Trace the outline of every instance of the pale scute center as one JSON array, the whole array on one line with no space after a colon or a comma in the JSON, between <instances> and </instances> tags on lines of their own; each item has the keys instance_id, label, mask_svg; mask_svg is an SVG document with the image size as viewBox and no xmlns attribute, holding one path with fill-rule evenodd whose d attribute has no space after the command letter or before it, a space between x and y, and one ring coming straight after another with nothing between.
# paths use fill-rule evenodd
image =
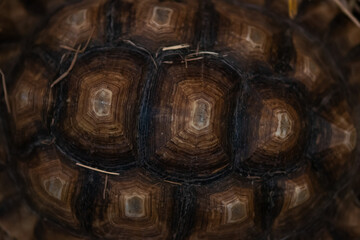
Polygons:
<instances>
[{"instance_id":1,"label":"pale scute center","mask_svg":"<svg viewBox=\"0 0 360 240\"><path fill-rule=\"evenodd\" d=\"M112 97L112 93L110 90L103 88L102 88L95 92L94 97L92 100L93 110L97 116L101 117L109 115L111 110Z\"/></svg>"}]
</instances>

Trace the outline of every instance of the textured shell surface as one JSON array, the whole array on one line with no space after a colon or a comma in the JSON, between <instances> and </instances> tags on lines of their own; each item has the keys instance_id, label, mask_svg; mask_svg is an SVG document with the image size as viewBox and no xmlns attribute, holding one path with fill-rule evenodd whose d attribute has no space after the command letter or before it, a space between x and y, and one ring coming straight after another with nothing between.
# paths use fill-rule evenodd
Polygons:
<instances>
[{"instance_id":1,"label":"textured shell surface","mask_svg":"<svg viewBox=\"0 0 360 240\"><path fill-rule=\"evenodd\" d=\"M360 6L359 1L323 0L33 0L0 0L0 239L36 240L127 239L360 239L359 135L360 121Z\"/></svg>"}]
</instances>

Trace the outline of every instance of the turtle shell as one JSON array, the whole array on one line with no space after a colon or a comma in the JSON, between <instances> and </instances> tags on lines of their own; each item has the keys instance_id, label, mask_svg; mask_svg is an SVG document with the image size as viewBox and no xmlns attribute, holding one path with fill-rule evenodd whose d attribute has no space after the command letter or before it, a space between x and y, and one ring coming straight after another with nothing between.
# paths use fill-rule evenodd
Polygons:
<instances>
[{"instance_id":1,"label":"turtle shell","mask_svg":"<svg viewBox=\"0 0 360 240\"><path fill-rule=\"evenodd\" d=\"M234 0L188 0L168 1L156 0L12 1L0 1L1 28L7 30L0 32L0 63L2 78L0 135L0 239L226 239L360 239L360 191L358 187L360 100L359 96L360 28L343 13L336 1Z\"/></svg>"}]
</instances>

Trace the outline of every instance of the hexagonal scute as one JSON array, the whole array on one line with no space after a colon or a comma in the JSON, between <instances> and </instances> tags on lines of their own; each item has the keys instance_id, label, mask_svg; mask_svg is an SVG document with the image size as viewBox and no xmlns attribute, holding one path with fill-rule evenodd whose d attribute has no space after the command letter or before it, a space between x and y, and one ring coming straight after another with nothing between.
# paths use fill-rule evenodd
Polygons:
<instances>
[{"instance_id":1,"label":"hexagonal scute","mask_svg":"<svg viewBox=\"0 0 360 240\"><path fill-rule=\"evenodd\" d=\"M264 100L263 102L264 106L261 111L260 116L258 135L259 139L258 147L263 149L268 152L269 155L273 155L280 151L285 151L289 148L291 148L296 144L297 140L300 130L300 120L298 115L292 106L288 105L285 101L270 99L272 100ZM283 144L287 144L285 149Z\"/></svg>"},{"instance_id":2,"label":"hexagonal scute","mask_svg":"<svg viewBox=\"0 0 360 240\"><path fill-rule=\"evenodd\" d=\"M109 177L105 197L106 201L99 201L96 206L97 213L93 225L94 233L100 237L116 238L120 236L124 238L140 239L144 238L163 239L168 239L170 232L170 225L173 210L172 201L172 188L170 185L151 178L141 170L134 169L121 176L113 176Z\"/></svg>"},{"instance_id":3,"label":"hexagonal scute","mask_svg":"<svg viewBox=\"0 0 360 240\"><path fill-rule=\"evenodd\" d=\"M293 231L296 232L300 228L297 226L305 226L309 227L319 222L320 213L328 206L330 199L326 199L326 194L324 190L320 185L320 181L315 174L313 174L312 170L309 166L303 170L285 177L278 178L277 184L281 193L272 193L275 195L283 195L283 199L282 204L278 203L279 212L274 221L272 228L274 235L277 238L285 237L287 233L289 224L294 224Z\"/></svg>"},{"instance_id":4,"label":"hexagonal scute","mask_svg":"<svg viewBox=\"0 0 360 240\"><path fill-rule=\"evenodd\" d=\"M54 73L51 72L43 61L35 57L26 59L20 69L20 76L16 79L15 84L10 87L10 98L14 128L13 137L17 144L21 145L31 140L36 139L41 131L46 131L46 119L45 117L49 107L52 103L53 100L50 95L49 81L54 77Z\"/></svg>"},{"instance_id":5,"label":"hexagonal scute","mask_svg":"<svg viewBox=\"0 0 360 240\"><path fill-rule=\"evenodd\" d=\"M255 222L255 217L258 213L255 204L255 194L256 184L252 185L247 183L244 179L228 177L218 182L215 182L203 187L198 187L197 194L197 203L195 223L193 230L191 231L189 239L218 239L222 238L227 239L239 239L239 235L244 239L257 239L256 237L261 235L260 227Z\"/></svg>"},{"instance_id":6,"label":"hexagonal scute","mask_svg":"<svg viewBox=\"0 0 360 240\"><path fill-rule=\"evenodd\" d=\"M247 93L242 100L245 104L244 110L238 112L239 119L238 126L247 126L240 134L245 143L246 148L236 147L239 154L237 157L237 164L250 166L255 169L261 171L268 171L275 166L289 168L291 168L302 163L301 155L304 150L305 139L310 129L307 125L308 121L307 113L299 102L306 101L301 90L293 91L291 86L278 82L273 79L267 79L263 76L253 80Z\"/></svg>"},{"instance_id":7,"label":"hexagonal scute","mask_svg":"<svg viewBox=\"0 0 360 240\"><path fill-rule=\"evenodd\" d=\"M232 120L231 107L235 100L234 95L238 94L240 82L236 73L222 64L209 59L209 61L188 63L187 69L181 64L161 65L157 88L152 93L154 97L150 103L151 121L143 122L150 129L147 146L149 146L145 160L150 167L161 173L168 172L186 175L204 176L217 173L224 169L230 163L230 159L228 135L230 130L226 122ZM203 68L202 72L197 70Z\"/></svg>"},{"instance_id":8,"label":"hexagonal scute","mask_svg":"<svg viewBox=\"0 0 360 240\"><path fill-rule=\"evenodd\" d=\"M244 65L248 65L252 63L252 61L261 60L265 62L269 61L271 54L272 34L277 31L276 27L274 25L268 24L271 20L264 15L250 9L238 9L233 7L233 5L222 1L214 1L214 6L219 15L219 22L217 31L218 37L214 48L219 51L225 51L230 57L241 61Z\"/></svg>"},{"instance_id":9,"label":"hexagonal scute","mask_svg":"<svg viewBox=\"0 0 360 240\"><path fill-rule=\"evenodd\" d=\"M102 37L104 29L103 23L104 19L100 12L104 3L94 0L88 0L63 8L53 16L45 29L40 33L36 41L37 44L46 45L53 50L58 51L65 47L70 48L76 48L76 44L82 44L83 47L89 38L103 41Z\"/></svg>"},{"instance_id":10,"label":"hexagonal scute","mask_svg":"<svg viewBox=\"0 0 360 240\"><path fill-rule=\"evenodd\" d=\"M312 145L311 143L310 155L319 163L325 171L328 178L335 184L340 180L342 176L354 174L355 169L352 167L356 160L355 156L356 152L357 138L356 124L352 118L352 111L346 98L341 91L340 93L334 94L327 101L322 103L322 104L315 113L314 129L316 130L317 134L316 139L315 136Z\"/></svg>"},{"instance_id":11,"label":"hexagonal scute","mask_svg":"<svg viewBox=\"0 0 360 240\"><path fill-rule=\"evenodd\" d=\"M136 141L139 106L141 98L141 93L145 82L146 70L145 63L146 59L141 54L131 53L127 50L119 49L105 52L89 54L78 60L67 83L69 91L67 103L59 120L59 125L56 125L57 144L62 148L74 156L81 159L89 159L85 164L89 164L97 166L100 168L120 168L134 163L137 159L137 143ZM98 65L104 66L99 70Z\"/></svg>"},{"instance_id":12,"label":"hexagonal scute","mask_svg":"<svg viewBox=\"0 0 360 240\"><path fill-rule=\"evenodd\" d=\"M113 11L117 14L113 14L111 20L117 34L115 37L122 36L122 38L129 39L154 52L160 48L174 45L185 44L190 44L193 40L195 36L195 32L196 24L195 25L196 14L199 9L199 3L196 1L171 2L165 1L137 0L132 2L122 3L115 2L113 6ZM132 12L136 13L133 16L128 15Z\"/></svg>"},{"instance_id":13,"label":"hexagonal scute","mask_svg":"<svg viewBox=\"0 0 360 240\"><path fill-rule=\"evenodd\" d=\"M240 223L244 221L248 218L253 218L253 216L249 216L249 202L249 196L245 196L250 193L242 189L240 190L231 189L227 194L223 192L215 194L210 196L211 202L215 202L220 205L215 207L214 205L215 209L222 205L223 205L223 209L219 213L222 215L221 220L222 220L221 225L225 225L235 223ZM239 196L235 193L247 194L244 196ZM250 201L252 201L253 195L249 194L251 195ZM217 226L212 226L215 228Z\"/></svg>"},{"instance_id":14,"label":"hexagonal scute","mask_svg":"<svg viewBox=\"0 0 360 240\"><path fill-rule=\"evenodd\" d=\"M306 88L309 92L311 98L316 98L323 92L330 88L335 82L333 78L326 69L326 66L324 66L324 62L326 63L325 57L320 54L319 50L310 47L312 44L302 37L300 32L294 32L293 37L294 46L296 53L296 61L293 62L292 65L295 70L293 75L296 81L302 82Z\"/></svg>"},{"instance_id":15,"label":"hexagonal scute","mask_svg":"<svg viewBox=\"0 0 360 240\"><path fill-rule=\"evenodd\" d=\"M51 219L55 219L72 228L79 228L80 223L79 222L74 211L73 204L76 197L79 192L80 187L78 183L79 171L73 167L69 166L66 162L66 158L55 149L53 145L48 147L37 149L31 160L27 162L20 162L19 168L23 180L26 187L32 203L36 209L41 209L42 213Z\"/></svg>"}]
</instances>

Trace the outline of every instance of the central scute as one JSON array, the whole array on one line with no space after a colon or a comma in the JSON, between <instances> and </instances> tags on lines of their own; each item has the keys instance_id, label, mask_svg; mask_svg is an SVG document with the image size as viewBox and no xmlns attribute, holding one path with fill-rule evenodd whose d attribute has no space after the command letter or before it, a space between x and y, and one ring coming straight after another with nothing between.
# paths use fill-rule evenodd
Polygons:
<instances>
[{"instance_id":1,"label":"central scute","mask_svg":"<svg viewBox=\"0 0 360 240\"><path fill-rule=\"evenodd\" d=\"M149 148L145 160L149 167L159 173L170 173L179 179L187 175L191 175L199 177L216 174L227 168L231 162L230 140L228 135L231 131L231 125L226 123L231 120L235 102L235 96L240 89L240 77L220 61L213 59L208 59L201 62L193 63L187 67L182 64L162 65L159 74L155 80L156 86L150 94L156 96L149 104L151 121L144 123L149 130L149 136L146 144Z\"/></svg>"}]
</instances>

